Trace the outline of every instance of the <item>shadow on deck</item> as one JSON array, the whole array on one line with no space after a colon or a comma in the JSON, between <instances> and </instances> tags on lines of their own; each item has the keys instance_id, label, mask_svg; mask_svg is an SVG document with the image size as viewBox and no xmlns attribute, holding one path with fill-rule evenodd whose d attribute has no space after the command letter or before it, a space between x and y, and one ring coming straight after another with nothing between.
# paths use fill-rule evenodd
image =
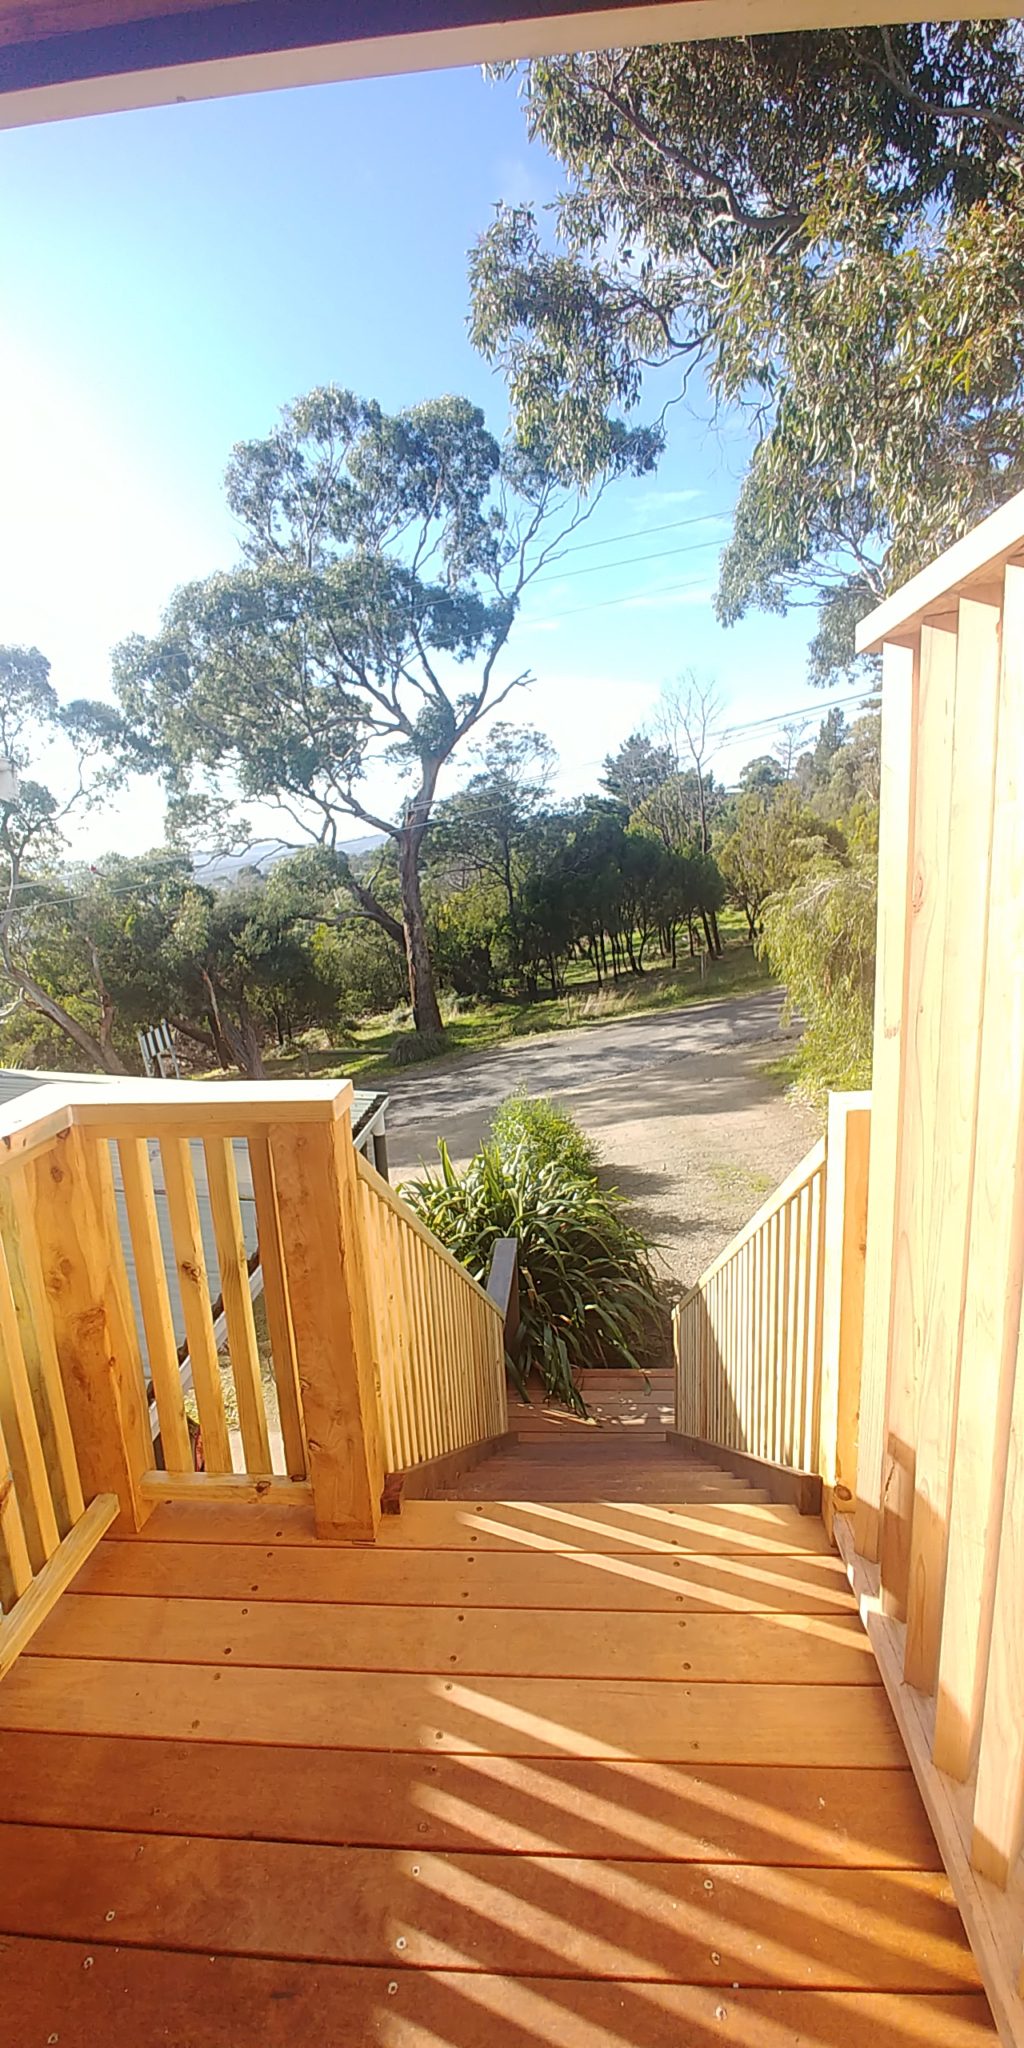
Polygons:
<instances>
[{"instance_id":1,"label":"shadow on deck","mask_svg":"<svg viewBox=\"0 0 1024 2048\"><path fill-rule=\"evenodd\" d=\"M515 1413L522 1439L465 1481L485 1498L410 1503L367 1550L316 1544L307 1507L162 1505L137 1538L104 1541L0 1689L0 1903L3 2039L12 2048L156 2048L315 2048L533 2048L862 2047L978 2048L993 2036L977 1973L849 1588L821 1524L685 1461L665 1443L656 1388L644 1413L592 1425Z\"/></svg>"}]
</instances>

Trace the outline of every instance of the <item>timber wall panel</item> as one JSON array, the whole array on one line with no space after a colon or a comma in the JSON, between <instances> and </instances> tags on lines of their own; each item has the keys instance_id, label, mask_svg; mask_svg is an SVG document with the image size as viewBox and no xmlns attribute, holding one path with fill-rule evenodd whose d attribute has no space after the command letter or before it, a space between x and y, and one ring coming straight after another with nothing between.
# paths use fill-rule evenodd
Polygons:
<instances>
[{"instance_id":1,"label":"timber wall panel","mask_svg":"<svg viewBox=\"0 0 1024 2048\"><path fill-rule=\"evenodd\" d=\"M850 1573L865 1589L883 1674L917 1773L1004 2038L1024 2043L1021 1959L1024 1934L1024 1339L1020 1322L1024 1269L1024 493L888 601L857 637L861 651L884 651L879 923L858 1499Z\"/></svg>"}]
</instances>

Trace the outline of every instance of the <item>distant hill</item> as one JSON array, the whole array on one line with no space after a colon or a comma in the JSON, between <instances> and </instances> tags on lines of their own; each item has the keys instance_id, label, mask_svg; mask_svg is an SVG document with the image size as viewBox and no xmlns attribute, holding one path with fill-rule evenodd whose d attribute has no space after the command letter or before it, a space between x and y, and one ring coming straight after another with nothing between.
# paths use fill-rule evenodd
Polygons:
<instances>
[{"instance_id":1,"label":"distant hill","mask_svg":"<svg viewBox=\"0 0 1024 2048\"><path fill-rule=\"evenodd\" d=\"M214 888L228 888L242 881L262 878L280 861L295 853L297 846L277 839L269 839L251 844L239 853L197 854L193 865L197 881ZM341 843L337 850L353 858L384 843L380 834L371 834Z\"/></svg>"}]
</instances>

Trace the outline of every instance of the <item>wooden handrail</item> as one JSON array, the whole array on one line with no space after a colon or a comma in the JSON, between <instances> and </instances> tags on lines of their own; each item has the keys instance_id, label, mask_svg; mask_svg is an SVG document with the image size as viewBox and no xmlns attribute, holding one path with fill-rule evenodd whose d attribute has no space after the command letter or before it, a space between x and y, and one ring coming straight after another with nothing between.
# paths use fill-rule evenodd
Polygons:
<instances>
[{"instance_id":1,"label":"wooden handrail","mask_svg":"<svg viewBox=\"0 0 1024 2048\"><path fill-rule=\"evenodd\" d=\"M975 587L991 589L1009 562L1020 559L1024 544L1024 494L1021 490L874 609L857 627L856 646L860 654L880 651L886 641L902 640L919 630L928 613L942 607L948 615L959 598Z\"/></svg>"},{"instance_id":2,"label":"wooden handrail","mask_svg":"<svg viewBox=\"0 0 1024 2048\"><path fill-rule=\"evenodd\" d=\"M825 1139L821 1138L810 1150L706 1269L679 1303L678 1308L683 1309L706 1287L708 1283L779 1210L812 1179L824 1164L826 1155Z\"/></svg>"},{"instance_id":3,"label":"wooden handrail","mask_svg":"<svg viewBox=\"0 0 1024 2048\"><path fill-rule=\"evenodd\" d=\"M830 1531L835 1513L852 1512L854 1502L863 1315L870 1097L866 1092L830 1095L826 1137L817 1143L680 1302L673 1317L677 1381L677 1425L682 1435L729 1453L748 1477L759 1464L764 1481L780 1488L776 1498L797 1498L787 1475L799 1475L799 1497L815 1513L820 1505Z\"/></svg>"},{"instance_id":4,"label":"wooden handrail","mask_svg":"<svg viewBox=\"0 0 1024 2048\"><path fill-rule=\"evenodd\" d=\"M102 1494L124 1530L138 1528L159 1500L270 1498L279 1487L307 1483L318 1530L337 1539L373 1540L385 1470L488 1441L506 1424L501 1310L351 1143L349 1081L283 1084L124 1082L79 1089L64 1077L0 1114L0 1467L12 1477L0 1490L0 1591L5 1609L23 1606L16 1643L68 1564L47 1573L42 1594L31 1590L71 1536L73 1560L99 1524L88 1504ZM249 1288L251 1229L242 1227L246 1145L266 1293L266 1336L258 1333ZM206 1469L194 1473L176 1330L183 1318ZM228 1356L217 1341L214 1295L224 1302ZM152 1405L166 1470L156 1470Z\"/></svg>"},{"instance_id":5,"label":"wooden handrail","mask_svg":"<svg viewBox=\"0 0 1024 2048\"><path fill-rule=\"evenodd\" d=\"M16 1098L0 1109L0 1166L16 1164L50 1145L64 1132L70 1128L72 1115L65 1088L55 1084L46 1084L25 1097Z\"/></svg>"},{"instance_id":6,"label":"wooden handrail","mask_svg":"<svg viewBox=\"0 0 1024 2048\"><path fill-rule=\"evenodd\" d=\"M511 1352L519 1329L520 1317L518 1258L518 1239L509 1237L496 1239L493 1249L487 1283L487 1293L501 1312L506 1353Z\"/></svg>"},{"instance_id":7,"label":"wooden handrail","mask_svg":"<svg viewBox=\"0 0 1024 2048\"><path fill-rule=\"evenodd\" d=\"M366 1160L357 1154L355 1176L367 1254L367 1285L380 1390L386 1467L391 1474L425 1466L503 1435L507 1425L502 1309Z\"/></svg>"},{"instance_id":8,"label":"wooden handrail","mask_svg":"<svg viewBox=\"0 0 1024 2048\"><path fill-rule=\"evenodd\" d=\"M356 1153L356 1173L400 1218L404 1226L408 1227L464 1280L492 1310L496 1307L484 1286L457 1260L390 1183L381 1176L363 1154Z\"/></svg>"}]
</instances>

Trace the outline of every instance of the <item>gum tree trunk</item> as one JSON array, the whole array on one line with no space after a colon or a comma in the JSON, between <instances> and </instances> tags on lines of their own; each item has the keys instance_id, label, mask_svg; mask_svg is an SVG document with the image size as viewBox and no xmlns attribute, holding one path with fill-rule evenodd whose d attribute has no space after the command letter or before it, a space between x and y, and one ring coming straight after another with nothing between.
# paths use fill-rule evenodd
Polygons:
<instances>
[{"instance_id":1,"label":"gum tree trunk","mask_svg":"<svg viewBox=\"0 0 1024 2048\"><path fill-rule=\"evenodd\" d=\"M426 824L411 824L404 828L399 838L399 877L404 935L410 994L414 1024L417 1031L426 1034L440 1034L442 1026L423 908L419 869L419 853Z\"/></svg>"}]
</instances>

